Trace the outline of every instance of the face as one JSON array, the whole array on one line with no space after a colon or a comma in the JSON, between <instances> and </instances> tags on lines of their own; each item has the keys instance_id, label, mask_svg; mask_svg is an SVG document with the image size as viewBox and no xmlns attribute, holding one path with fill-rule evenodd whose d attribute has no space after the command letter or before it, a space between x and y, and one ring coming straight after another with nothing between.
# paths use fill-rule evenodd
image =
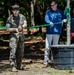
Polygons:
<instances>
[{"instance_id":1,"label":"face","mask_svg":"<svg viewBox=\"0 0 74 75\"><path fill-rule=\"evenodd\" d=\"M51 9L55 11L57 10L57 3L56 5L53 1L51 4Z\"/></svg>"},{"instance_id":2,"label":"face","mask_svg":"<svg viewBox=\"0 0 74 75\"><path fill-rule=\"evenodd\" d=\"M19 12L19 10L12 10L14 16L18 16Z\"/></svg>"}]
</instances>

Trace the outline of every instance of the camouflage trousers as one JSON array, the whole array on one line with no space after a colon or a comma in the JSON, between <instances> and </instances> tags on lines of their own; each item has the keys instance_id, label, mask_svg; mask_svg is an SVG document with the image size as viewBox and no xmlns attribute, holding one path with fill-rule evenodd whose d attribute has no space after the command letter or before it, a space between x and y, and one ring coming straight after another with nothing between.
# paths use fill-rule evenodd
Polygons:
<instances>
[{"instance_id":1,"label":"camouflage trousers","mask_svg":"<svg viewBox=\"0 0 74 75\"><path fill-rule=\"evenodd\" d=\"M9 58L11 67L12 66L17 66L15 65L20 66L21 65L23 56L24 56L24 42L23 38L24 40L23 36L16 37L18 36L15 35L11 35L9 45L11 50L10 51L10 57Z\"/></svg>"}]
</instances>

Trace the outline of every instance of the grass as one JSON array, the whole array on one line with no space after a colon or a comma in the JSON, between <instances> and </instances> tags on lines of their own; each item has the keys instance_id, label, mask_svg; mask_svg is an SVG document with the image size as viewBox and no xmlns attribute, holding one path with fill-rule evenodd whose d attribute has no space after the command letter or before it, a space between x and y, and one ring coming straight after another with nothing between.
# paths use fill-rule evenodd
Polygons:
<instances>
[{"instance_id":1,"label":"grass","mask_svg":"<svg viewBox=\"0 0 74 75\"><path fill-rule=\"evenodd\" d=\"M73 73L70 73L70 70L60 70L53 68L50 67L50 66L46 68L42 68L43 64L41 63L32 63L28 64L25 64L24 67L28 70L20 71L16 72L18 73L10 72L11 67L10 69L9 66L7 69L5 66L1 67L2 74L1 72L0 75L74 75L74 71Z\"/></svg>"},{"instance_id":2,"label":"grass","mask_svg":"<svg viewBox=\"0 0 74 75\"><path fill-rule=\"evenodd\" d=\"M32 73L32 75L74 75L74 73L70 73L70 70L60 70L53 68L49 67L44 69L45 68L41 68L42 66L42 64L36 63L37 64L32 64L25 66L29 69L31 69ZM29 75L30 75L30 74L29 73Z\"/></svg>"}]
</instances>

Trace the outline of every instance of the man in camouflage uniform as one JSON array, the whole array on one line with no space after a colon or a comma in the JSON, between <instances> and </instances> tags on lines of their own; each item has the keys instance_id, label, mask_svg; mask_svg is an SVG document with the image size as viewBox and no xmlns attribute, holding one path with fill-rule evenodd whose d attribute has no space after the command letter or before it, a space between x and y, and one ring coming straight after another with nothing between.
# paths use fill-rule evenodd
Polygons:
<instances>
[{"instance_id":1,"label":"man in camouflage uniform","mask_svg":"<svg viewBox=\"0 0 74 75\"><path fill-rule=\"evenodd\" d=\"M13 5L12 8L12 12L13 14L9 16L6 23L7 31L10 31L10 40L9 44L11 51L10 49L10 54L9 61L10 59L10 64L12 67L12 71L17 71L17 69L24 69L21 63L22 63L22 58L24 54L24 39L23 28L26 28L27 27L27 23L25 17L21 14L19 14L19 6L17 5Z\"/></svg>"}]
</instances>

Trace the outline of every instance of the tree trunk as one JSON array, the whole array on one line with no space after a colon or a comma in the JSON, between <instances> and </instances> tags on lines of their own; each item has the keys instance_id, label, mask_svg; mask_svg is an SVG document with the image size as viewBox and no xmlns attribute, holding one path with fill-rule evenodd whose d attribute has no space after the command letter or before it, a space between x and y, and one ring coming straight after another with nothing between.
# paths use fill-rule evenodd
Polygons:
<instances>
[{"instance_id":1,"label":"tree trunk","mask_svg":"<svg viewBox=\"0 0 74 75\"><path fill-rule=\"evenodd\" d=\"M32 0L31 3L31 25L35 25L34 18L34 1Z\"/></svg>"},{"instance_id":2,"label":"tree trunk","mask_svg":"<svg viewBox=\"0 0 74 75\"><path fill-rule=\"evenodd\" d=\"M70 45L70 23L71 25L70 18L70 13L69 11L69 16L67 18L68 22L67 23L67 45ZM67 8L71 7L70 6L70 0L67 0Z\"/></svg>"}]
</instances>

